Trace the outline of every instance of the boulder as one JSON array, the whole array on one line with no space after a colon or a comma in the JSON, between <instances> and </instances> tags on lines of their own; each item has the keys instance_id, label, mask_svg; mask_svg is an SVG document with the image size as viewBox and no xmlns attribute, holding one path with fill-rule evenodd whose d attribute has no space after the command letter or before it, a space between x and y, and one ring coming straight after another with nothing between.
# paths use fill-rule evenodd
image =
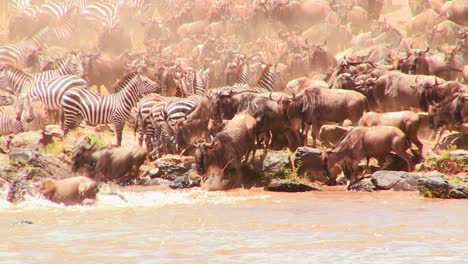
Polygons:
<instances>
[{"instance_id":1,"label":"boulder","mask_svg":"<svg viewBox=\"0 0 468 264\"><path fill-rule=\"evenodd\" d=\"M365 177L359 181L348 186L347 190L357 191L361 191L372 192L377 190L375 186L372 182L370 177Z\"/></svg>"},{"instance_id":2,"label":"boulder","mask_svg":"<svg viewBox=\"0 0 468 264\"><path fill-rule=\"evenodd\" d=\"M9 158L11 162L20 168L36 168L44 171L40 173L44 177L49 177L55 179L61 179L70 177L71 173L69 172L71 171L69 166L55 156L48 154L44 155L37 151L32 149L22 148L12 148L9 154Z\"/></svg>"},{"instance_id":3,"label":"boulder","mask_svg":"<svg viewBox=\"0 0 468 264\"><path fill-rule=\"evenodd\" d=\"M59 138L63 138L63 132L60 126L61 125L47 125L44 130L44 134L52 137Z\"/></svg>"},{"instance_id":4,"label":"boulder","mask_svg":"<svg viewBox=\"0 0 468 264\"><path fill-rule=\"evenodd\" d=\"M176 155L167 155L157 159L154 163L158 170L155 176L173 181L180 176L184 176L188 175L187 173L191 170L194 165L194 161L193 157L188 157Z\"/></svg>"},{"instance_id":5,"label":"boulder","mask_svg":"<svg viewBox=\"0 0 468 264\"><path fill-rule=\"evenodd\" d=\"M410 173L399 171L379 171L372 174L371 178L371 182L373 183L377 190L384 190L405 191L414 191L418 190L418 182L422 175L415 173Z\"/></svg>"},{"instance_id":6,"label":"boulder","mask_svg":"<svg viewBox=\"0 0 468 264\"><path fill-rule=\"evenodd\" d=\"M169 184L169 187L173 189L182 189L187 188L200 187L200 182L198 181L196 181L187 176L179 176L173 181Z\"/></svg>"},{"instance_id":7,"label":"boulder","mask_svg":"<svg viewBox=\"0 0 468 264\"><path fill-rule=\"evenodd\" d=\"M25 148L37 150L43 149L45 145L43 142L44 142L43 135L42 131L29 131L31 132L26 132L17 134L12 138L10 148Z\"/></svg>"},{"instance_id":8,"label":"boulder","mask_svg":"<svg viewBox=\"0 0 468 264\"><path fill-rule=\"evenodd\" d=\"M344 127L336 125L323 125L320 130L319 135L319 139L323 146L326 147L331 147L335 145L340 139L352 129L352 127Z\"/></svg>"},{"instance_id":9,"label":"boulder","mask_svg":"<svg viewBox=\"0 0 468 264\"><path fill-rule=\"evenodd\" d=\"M389 190L393 188L399 181L401 181L405 174L404 172L398 171L378 171L374 173L373 173L371 177L371 182L375 185L378 190Z\"/></svg>"},{"instance_id":10,"label":"boulder","mask_svg":"<svg viewBox=\"0 0 468 264\"><path fill-rule=\"evenodd\" d=\"M457 199L468 199L468 187L466 186L458 185L450 188L449 195L450 198Z\"/></svg>"},{"instance_id":11,"label":"boulder","mask_svg":"<svg viewBox=\"0 0 468 264\"><path fill-rule=\"evenodd\" d=\"M468 134L460 133L455 132L457 133L452 133L448 134L441 139L439 145L437 146L436 151L447 150L452 146L456 147L458 149L468 149Z\"/></svg>"},{"instance_id":12,"label":"boulder","mask_svg":"<svg viewBox=\"0 0 468 264\"><path fill-rule=\"evenodd\" d=\"M273 180L270 184L263 188L267 191L280 192L299 192L316 191L320 191L320 189L304 184L291 181L283 180Z\"/></svg>"},{"instance_id":13,"label":"boulder","mask_svg":"<svg viewBox=\"0 0 468 264\"><path fill-rule=\"evenodd\" d=\"M433 175L429 176L423 177L418 181L418 187L420 195L421 195L428 198L449 198L449 185L447 179L444 178L438 175Z\"/></svg>"},{"instance_id":14,"label":"boulder","mask_svg":"<svg viewBox=\"0 0 468 264\"><path fill-rule=\"evenodd\" d=\"M336 176L340 173L339 166L336 166L330 170L331 175L329 179L324 175L323 171L323 167L321 157L321 152L317 149L312 148L308 147L299 147L296 152L294 163L297 170L298 176L305 177L312 181L316 181L321 183L330 184L336 184Z\"/></svg>"},{"instance_id":15,"label":"boulder","mask_svg":"<svg viewBox=\"0 0 468 264\"><path fill-rule=\"evenodd\" d=\"M263 161L260 159L255 159L253 163L253 170L263 177L270 179L276 177L280 170L282 166L286 166L286 167L290 168L290 161L289 154L284 151L277 151L269 150L266 156Z\"/></svg>"}]
</instances>

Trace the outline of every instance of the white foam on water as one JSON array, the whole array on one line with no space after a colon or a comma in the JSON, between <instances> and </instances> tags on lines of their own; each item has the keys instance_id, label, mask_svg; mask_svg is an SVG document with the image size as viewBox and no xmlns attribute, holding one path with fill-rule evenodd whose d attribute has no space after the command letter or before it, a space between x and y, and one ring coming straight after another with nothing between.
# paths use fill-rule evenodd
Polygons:
<instances>
[{"instance_id":1,"label":"white foam on water","mask_svg":"<svg viewBox=\"0 0 468 264\"><path fill-rule=\"evenodd\" d=\"M253 195L247 191L245 195L237 193L237 194L222 191L214 192L210 192L197 188L188 190L148 191L140 191L136 192L132 191L115 190L105 185L98 194L95 201L85 200L84 205L68 206L68 208L75 208L81 210L86 210L96 208L143 207L160 207L169 205L212 204L234 204L249 200L269 199L272 195L262 194L257 194ZM57 204L45 199L39 195L33 196L29 194L25 194L23 201L13 204L5 200L8 192L8 188L2 188L0 191L0 208L19 209L17 210L44 208L66 208L61 204Z\"/></svg>"}]
</instances>

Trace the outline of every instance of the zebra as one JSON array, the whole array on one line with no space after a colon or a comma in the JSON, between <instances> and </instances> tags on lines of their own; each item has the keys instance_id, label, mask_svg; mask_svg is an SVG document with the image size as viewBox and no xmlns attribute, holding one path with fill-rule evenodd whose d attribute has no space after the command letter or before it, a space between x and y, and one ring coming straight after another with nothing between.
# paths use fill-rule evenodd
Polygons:
<instances>
[{"instance_id":1,"label":"zebra","mask_svg":"<svg viewBox=\"0 0 468 264\"><path fill-rule=\"evenodd\" d=\"M17 66L22 63L26 55L27 50L35 49L40 48L42 44L50 29L46 27L42 29L31 38L26 40L19 41L19 42L3 46L0 46L0 66L6 64Z\"/></svg>"},{"instance_id":2,"label":"zebra","mask_svg":"<svg viewBox=\"0 0 468 264\"><path fill-rule=\"evenodd\" d=\"M71 89L65 92L62 99L62 127L65 136L72 129L76 128L83 118L90 123L95 124L107 124L112 122L115 127L114 131L118 146L121 146L123 128L132 108L142 95L150 93L160 93L160 87L153 81L139 71L135 71L128 74L119 81L117 85L119 92L104 96L91 92L82 88Z\"/></svg>"},{"instance_id":3,"label":"zebra","mask_svg":"<svg viewBox=\"0 0 468 264\"><path fill-rule=\"evenodd\" d=\"M82 64L82 62L79 56L73 53L68 53L65 57L60 60L56 69L52 70L45 71L33 74L34 81L44 81L54 79L62 76L69 75L76 75L81 76L85 73Z\"/></svg>"},{"instance_id":4,"label":"zebra","mask_svg":"<svg viewBox=\"0 0 468 264\"><path fill-rule=\"evenodd\" d=\"M28 95L39 98L42 102L47 110L49 110L52 118L53 111L59 110L63 94L68 90L72 88L87 88L88 84L84 79L76 75L64 75L53 79L42 81L38 81L34 80L34 76L26 73L12 66L7 66L1 71L0 78L0 87L11 87L12 89L11 93L16 94Z\"/></svg>"},{"instance_id":5,"label":"zebra","mask_svg":"<svg viewBox=\"0 0 468 264\"><path fill-rule=\"evenodd\" d=\"M98 26L111 27L117 23L119 19L118 16L118 5L115 3L92 3L87 5L86 9L85 9L79 14L86 20L97 24Z\"/></svg>"},{"instance_id":6,"label":"zebra","mask_svg":"<svg viewBox=\"0 0 468 264\"><path fill-rule=\"evenodd\" d=\"M20 133L24 131L22 121L22 119L29 122L32 120L31 116L27 116L23 117L23 114L25 98L18 96L15 101L13 105L9 105L0 107L0 135L5 135L16 134Z\"/></svg>"},{"instance_id":7,"label":"zebra","mask_svg":"<svg viewBox=\"0 0 468 264\"><path fill-rule=\"evenodd\" d=\"M24 131L35 131L44 129L47 124L49 124L48 119L48 112L39 98L31 98L30 96L26 96L26 101L24 105L24 112L21 121Z\"/></svg>"},{"instance_id":8,"label":"zebra","mask_svg":"<svg viewBox=\"0 0 468 264\"><path fill-rule=\"evenodd\" d=\"M153 129L152 134L153 132L152 139L153 149L151 153L150 151L149 157L159 157L163 153L171 153L171 146L169 138L169 133L163 118L163 111L166 106L167 101L163 101L156 103L152 106L150 110L149 121L151 124L151 128ZM152 136L149 134L147 134L147 137Z\"/></svg>"},{"instance_id":9,"label":"zebra","mask_svg":"<svg viewBox=\"0 0 468 264\"><path fill-rule=\"evenodd\" d=\"M52 114L60 110L61 102L64 95L67 91L73 88L78 89L88 89L88 83L82 78L78 76L74 75L64 75L50 80L44 81L40 81L36 82L28 89L27 94L34 97L38 97L43 104L45 108L49 111L50 118L57 121L57 118Z\"/></svg>"},{"instance_id":10,"label":"zebra","mask_svg":"<svg viewBox=\"0 0 468 264\"><path fill-rule=\"evenodd\" d=\"M149 94L139 101L136 108L137 113L136 116L136 121L134 133L136 134L137 128L139 132L138 143L141 147L144 139L145 143L148 152L151 152L154 147L153 140L156 136L155 135L155 129L153 125L152 112L153 106L165 104L169 99L161 96L157 94Z\"/></svg>"}]
</instances>

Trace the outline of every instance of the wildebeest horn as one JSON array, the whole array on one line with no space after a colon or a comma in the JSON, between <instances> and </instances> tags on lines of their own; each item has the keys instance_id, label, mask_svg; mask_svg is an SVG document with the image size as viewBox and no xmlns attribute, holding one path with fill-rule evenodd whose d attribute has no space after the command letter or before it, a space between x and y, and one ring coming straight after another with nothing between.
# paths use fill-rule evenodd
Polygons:
<instances>
[{"instance_id":1,"label":"wildebeest horn","mask_svg":"<svg viewBox=\"0 0 468 264\"><path fill-rule=\"evenodd\" d=\"M438 85L438 81L436 76L434 76L435 81L434 84L437 85Z\"/></svg>"},{"instance_id":2,"label":"wildebeest horn","mask_svg":"<svg viewBox=\"0 0 468 264\"><path fill-rule=\"evenodd\" d=\"M410 46L410 49L413 49L414 42L414 40Z\"/></svg>"},{"instance_id":3,"label":"wildebeest horn","mask_svg":"<svg viewBox=\"0 0 468 264\"><path fill-rule=\"evenodd\" d=\"M325 46L327 44L327 40L324 40L324 43L319 46Z\"/></svg>"},{"instance_id":4,"label":"wildebeest horn","mask_svg":"<svg viewBox=\"0 0 468 264\"><path fill-rule=\"evenodd\" d=\"M429 51L430 47L428 46L426 50L423 52L427 53Z\"/></svg>"},{"instance_id":5,"label":"wildebeest horn","mask_svg":"<svg viewBox=\"0 0 468 264\"><path fill-rule=\"evenodd\" d=\"M270 92L269 97L270 100L273 100L272 95L273 92Z\"/></svg>"}]
</instances>

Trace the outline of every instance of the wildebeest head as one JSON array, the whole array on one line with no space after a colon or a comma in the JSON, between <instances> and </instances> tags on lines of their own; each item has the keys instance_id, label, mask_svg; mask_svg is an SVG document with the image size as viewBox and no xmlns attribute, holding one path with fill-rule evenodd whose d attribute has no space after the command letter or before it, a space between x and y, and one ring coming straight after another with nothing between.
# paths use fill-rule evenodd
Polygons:
<instances>
[{"instance_id":1,"label":"wildebeest head","mask_svg":"<svg viewBox=\"0 0 468 264\"><path fill-rule=\"evenodd\" d=\"M76 172L81 169L86 168L90 168L94 166L95 161L91 158L91 154L97 149L95 144L91 143L91 139L89 137L85 137L75 148L71 159L71 168L73 172Z\"/></svg>"},{"instance_id":2,"label":"wildebeest head","mask_svg":"<svg viewBox=\"0 0 468 264\"><path fill-rule=\"evenodd\" d=\"M225 69L226 83L228 85L234 85L235 83L238 71L238 67L237 63L233 62L231 62L227 64Z\"/></svg>"},{"instance_id":3,"label":"wildebeest head","mask_svg":"<svg viewBox=\"0 0 468 264\"><path fill-rule=\"evenodd\" d=\"M200 174L205 174L207 171L209 163L213 154L213 149L216 143L214 142L209 143L203 142L205 143L196 144L195 159L197 172Z\"/></svg>"}]
</instances>

